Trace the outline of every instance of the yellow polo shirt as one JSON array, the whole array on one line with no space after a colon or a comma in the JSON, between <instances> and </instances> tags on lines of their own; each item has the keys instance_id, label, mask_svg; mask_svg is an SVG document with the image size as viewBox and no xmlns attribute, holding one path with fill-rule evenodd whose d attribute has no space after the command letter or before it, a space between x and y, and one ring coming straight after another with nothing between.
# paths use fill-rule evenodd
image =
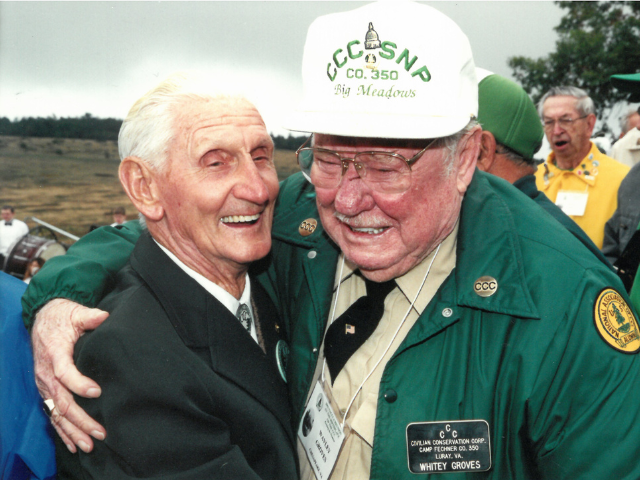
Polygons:
<instances>
[{"instance_id":1,"label":"yellow polo shirt","mask_svg":"<svg viewBox=\"0 0 640 480\"><path fill-rule=\"evenodd\" d=\"M450 235L443 241L422 289L410 311L411 302L415 297L432 260L435 251L405 275L396 279L397 287L386 297L384 314L375 331L345 364L332 386L328 367L324 368L326 394L334 398L342 416L365 378L373 370L350 408L346 421L344 446L339 455L331 480L369 480L379 386L386 364L404 339L441 285L455 267L458 224ZM345 310L359 298L366 295L365 281L358 275L354 275L355 267L345 262L343 276L339 278L342 255L339 260L334 289L341 282L334 318L338 318ZM314 480L315 476L301 443L298 439L298 452L301 468L301 480ZM312 386L316 384L321 375L324 363L324 344L315 371ZM392 338L400 325L396 339ZM409 310L406 320L402 322Z\"/></svg>"},{"instance_id":2,"label":"yellow polo shirt","mask_svg":"<svg viewBox=\"0 0 640 480\"><path fill-rule=\"evenodd\" d=\"M604 227L617 208L617 193L621 182L631 168L601 153L592 141L590 151L580 164L572 170L564 170L557 167L555 163L555 154L552 152L544 163L539 166L536 175L536 186L553 202L557 204L558 192L563 192L587 194L586 208L583 215L569 215L585 232L598 248L602 248L604 236Z\"/></svg>"}]
</instances>

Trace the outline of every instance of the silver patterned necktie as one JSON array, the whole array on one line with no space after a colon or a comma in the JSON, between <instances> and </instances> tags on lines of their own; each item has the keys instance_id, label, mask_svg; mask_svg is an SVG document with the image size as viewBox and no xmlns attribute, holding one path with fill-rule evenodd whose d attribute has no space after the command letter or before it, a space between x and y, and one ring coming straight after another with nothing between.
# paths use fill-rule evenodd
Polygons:
<instances>
[{"instance_id":1,"label":"silver patterned necktie","mask_svg":"<svg viewBox=\"0 0 640 480\"><path fill-rule=\"evenodd\" d=\"M252 319L250 310L247 304L240 304L236 313L236 316L240 322L249 333L251 333Z\"/></svg>"}]
</instances>

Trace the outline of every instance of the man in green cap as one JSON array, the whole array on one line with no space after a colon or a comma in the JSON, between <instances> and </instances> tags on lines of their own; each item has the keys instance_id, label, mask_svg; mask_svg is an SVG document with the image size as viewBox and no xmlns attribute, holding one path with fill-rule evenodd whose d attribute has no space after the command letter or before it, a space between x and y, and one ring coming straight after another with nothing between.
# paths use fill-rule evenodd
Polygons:
<instances>
[{"instance_id":1,"label":"man in green cap","mask_svg":"<svg viewBox=\"0 0 640 480\"><path fill-rule=\"evenodd\" d=\"M478 121L482 128L481 146L477 166L481 170L505 179L533 200L566 228L604 263L610 266L606 258L578 225L536 188L535 175L537 167L533 157L541 146L544 133L535 105L522 87L505 77L477 68L476 72L478 79Z\"/></svg>"}]
</instances>

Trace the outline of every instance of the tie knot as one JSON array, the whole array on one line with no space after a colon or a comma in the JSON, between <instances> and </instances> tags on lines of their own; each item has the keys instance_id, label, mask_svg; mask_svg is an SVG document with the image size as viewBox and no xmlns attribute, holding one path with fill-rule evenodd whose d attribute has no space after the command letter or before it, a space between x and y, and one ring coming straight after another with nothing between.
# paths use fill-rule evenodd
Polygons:
<instances>
[{"instance_id":1,"label":"tie knot","mask_svg":"<svg viewBox=\"0 0 640 480\"><path fill-rule=\"evenodd\" d=\"M384 302L387 295L395 288L396 284L394 280L383 282L373 282L363 277L367 292L366 296L360 298L350 305L345 312L336 319L328 329L325 338L324 350L325 356L331 375L333 382L348 360L372 334L377 327L384 313Z\"/></svg>"},{"instance_id":2,"label":"tie knot","mask_svg":"<svg viewBox=\"0 0 640 480\"><path fill-rule=\"evenodd\" d=\"M372 297L376 299L384 301L387 295L394 289L396 285L395 280L391 280L383 282L374 282L365 278L364 278L367 294L367 296Z\"/></svg>"},{"instance_id":3,"label":"tie knot","mask_svg":"<svg viewBox=\"0 0 640 480\"><path fill-rule=\"evenodd\" d=\"M245 304L240 304L237 311L236 316L240 322L249 333L251 332L251 324L252 322L251 313L248 306Z\"/></svg>"}]
</instances>

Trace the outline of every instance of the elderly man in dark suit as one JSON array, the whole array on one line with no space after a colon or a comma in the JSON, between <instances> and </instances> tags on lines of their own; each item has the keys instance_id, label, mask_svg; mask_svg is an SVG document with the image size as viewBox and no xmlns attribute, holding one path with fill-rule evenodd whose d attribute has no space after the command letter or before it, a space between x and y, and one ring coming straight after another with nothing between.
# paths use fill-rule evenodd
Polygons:
<instances>
[{"instance_id":1,"label":"elderly man in dark suit","mask_svg":"<svg viewBox=\"0 0 640 480\"><path fill-rule=\"evenodd\" d=\"M111 314L104 324L81 338L74 351L78 369L98 380L103 393L96 399L77 398L79 404L106 427L108 435L91 453L71 454L60 441L58 449L60 478L128 478L199 479L206 478L289 479L298 478L283 367L287 349L280 340L273 306L262 288L248 277L249 266L269 253L274 204L279 188L273 160L273 144L257 109L243 97L202 93L184 76L172 76L136 102L122 126L119 138L121 183L148 226L137 243L128 264L119 275L116 288L99 306ZM54 421L62 416L53 408Z\"/></svg>"}]
</instances>

